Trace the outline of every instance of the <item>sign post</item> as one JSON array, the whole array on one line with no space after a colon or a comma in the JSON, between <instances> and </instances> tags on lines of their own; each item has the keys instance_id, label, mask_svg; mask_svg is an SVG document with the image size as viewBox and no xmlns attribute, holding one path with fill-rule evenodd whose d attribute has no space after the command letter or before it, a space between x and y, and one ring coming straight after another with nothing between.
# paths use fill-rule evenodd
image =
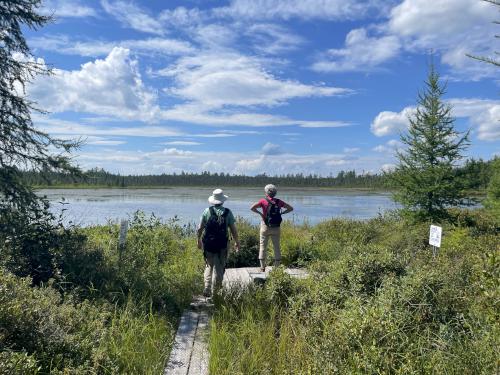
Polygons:
<instances>
[{"instance_id":1,"label":"sign post","mask_svg":"<svg viewBox=\"0 0 500 375\"><path fill-rule=\"evenodd\" d=\"M432 245L433 249L433 257L435 257L437 253L437 247L441 247L442 227L434 225L431 225L430 227L429 244Z\"/></svg>"},{"instance_id":2,"label":"sign post","mask_svg":"<svg viewBox=\"0 0 500 375\"><path fill-rule=\"evenodd\" d=\"M128 228L128 220L124 219L122 219L120 225L120 229L118 243L119 257L121 260L121 256L126 244L126 239Z\"/></svg>"}]
</instances>

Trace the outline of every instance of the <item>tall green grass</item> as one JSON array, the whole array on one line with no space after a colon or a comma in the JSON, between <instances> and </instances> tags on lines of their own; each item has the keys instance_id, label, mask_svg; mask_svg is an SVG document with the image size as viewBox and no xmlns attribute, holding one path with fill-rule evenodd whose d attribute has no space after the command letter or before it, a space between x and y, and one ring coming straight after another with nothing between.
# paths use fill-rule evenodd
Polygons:
<instances>
[{"instance_id":1,"label":"tall green grass","mask_svg":"<svg viewBox=\"0 0 500 375\"><path fill-rule=\"evenodd\" d=\"M179 226L176 222L162 223L157 219L138 213L132 220L125 249L119 253L117 244L119 227L113 224L88 228L74 228L66 243L61 244L57 257L58 276L46 285L34 288L30 279L17 277L0 268L0 374L161 374L170 351L180 314L190 301L193 294L201 292L202 286L203 257L196 245L191 228Z\"/></svg>"},{"instance_id":2,"label":"tall green grass","mask_svg":"<svg viewBox=\"0 0 500 375\"><path fill-rule=\"evenodd\" d=\"M330 220L313 227L284 227L282 239L285 264L306 264L311 276L305 280L294 280L280 269L273 270L265 286L227 294L215 311L211 327L210 344L210 369L212 374L491 374L499 372L500 344L500 269L499 226L483 212L459 212L454 222L444 224L443 245L435 259L428 244L428 225L409 222L392 215L361 222L346 220Z\"/></svg>"}]
</instances>

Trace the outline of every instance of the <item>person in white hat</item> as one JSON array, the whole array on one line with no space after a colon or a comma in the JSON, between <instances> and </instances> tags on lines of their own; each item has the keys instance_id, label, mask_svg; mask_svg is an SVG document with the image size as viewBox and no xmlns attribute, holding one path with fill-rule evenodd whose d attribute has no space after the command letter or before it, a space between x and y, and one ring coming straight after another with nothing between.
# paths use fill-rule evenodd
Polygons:
<instances>
[{"instance_id":1,"label":"person in white hat","mask_svg":"<svg viewBox=\"0 0 500 375\"><path fill-rule=\"evenodd\" d=\"M269 238L270 238L273 244L274 252L274 265L279 266L281 262L280 241L280 226L282 219L281 215L288 213L293 211L293 207L282 200L275 198L277 191L276 185L271 184L267 184L264 189L266 197L253 204L250 209L261 216L259 259L261 272L265 272L266 264L267 246ZM258 210L260 207L261 211Z\"/></svg>"},{"instance_id":2,"label":"person in white hat","mask_svg":"<svg viewBox=\"0 0 500 375\"><path fill-rule=\"evenodd\" d=\"M200 223L197 232L198 248L203 250L206 264L204 275L204 296L209 297L214 295L221 286L224 274L228 251L229 240L228 235L228 228L230 229L232 236L235 241L235 248L238 253L240 245L234 217L230 209L223 207L223 203L229 198L224 193L222 189L216 189L208 199L211 206L205 209L200 219Z\"/></svg>"}]
</instances>

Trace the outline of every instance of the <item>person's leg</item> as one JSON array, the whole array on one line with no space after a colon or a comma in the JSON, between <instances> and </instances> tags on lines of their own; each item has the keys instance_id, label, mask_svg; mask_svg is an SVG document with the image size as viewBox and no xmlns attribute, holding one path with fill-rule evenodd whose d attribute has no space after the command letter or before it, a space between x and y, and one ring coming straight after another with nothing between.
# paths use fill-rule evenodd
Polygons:
<instances>
[{"instance_id":1,"label":"person's leg","mask_svg":"<svg viewBox=\"0 0 500 375\"><path fill-rule=\"evenodd\" d=\"M214 254L209 252L205 252L205 259L206 265L204 273L204 288L203 295L206 296L210 296L211 294L212 284L212 280L214 264Z\"/></svg>"},{"instance_id":2,"label":"person's leg","mask_svg":"<svg viewBox=\"0 0 500 375\"><path fill-rule=\"evenodd\" d=\"M280 239L280 227L275 227L277 228L272 228L272 232L270 236L273 244L274 252L274 266L276 267L280 265L281 263Z\"/></svg>"},{"instance_id":3,"label":"person's leg","mask_svg":"<svg viewBox=\"0 0 500 375\"><path fill-rule=\"evenodd\" d=\"M215 295L219 291L222 286L223 279L228 251L227 248L220 251L220 253L214 254L214 271L213 275L214 279L212 285L212 295Z\"/></svg>"},{"instance_id":4,"label":"person's leg","mask_svg":"<svg viewBox=\"0 0 500 375\"><path fill-rule=\"evenodd\" d=\"M259 259L261 270L264 270L266 265L266 257L268 240L268 236L267 231L268 231L268 227L262 224L260 228L260 240L259 255Z\"/></svg>"}]
</instances>

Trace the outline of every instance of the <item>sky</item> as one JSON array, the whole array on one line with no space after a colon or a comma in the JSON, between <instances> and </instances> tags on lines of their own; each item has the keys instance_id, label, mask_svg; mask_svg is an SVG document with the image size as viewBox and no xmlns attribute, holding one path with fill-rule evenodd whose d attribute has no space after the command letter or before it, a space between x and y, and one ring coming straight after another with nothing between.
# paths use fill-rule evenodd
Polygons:
<instances>
[{"instance_id":1,"label":"sky","mask_svg":"<svg viewBox=\"0 0 500 375\"><path fill-rule=\"evenodd\" d=\"M500 154L500 86L499 69L470 58L466 54L493 56L499 26L491 22L500 19L499 8L480 0L196 0L174 1L106 0L44 0L41 13L54 15L54 22L38 30L25 30L25 36L35 57L53 68L53 76L37 77L27 88L29 97L50 114L32 114L37 127L58 138L84 140L82 147L73 153L74 161L84 169L97 167L120 174L151 174L207 171L253 175L258 174L278 175L292 173L335 175L341 170L354 170L358 173L375 173L392 168L396 162L394 153L401 145L399 138L415 108L418 93L423 90L431 58L448 89L443 99L452 105L456 128L460 131L470 130L471 145L464 156L488 159Z\"/></svg>"}]
</instances>

